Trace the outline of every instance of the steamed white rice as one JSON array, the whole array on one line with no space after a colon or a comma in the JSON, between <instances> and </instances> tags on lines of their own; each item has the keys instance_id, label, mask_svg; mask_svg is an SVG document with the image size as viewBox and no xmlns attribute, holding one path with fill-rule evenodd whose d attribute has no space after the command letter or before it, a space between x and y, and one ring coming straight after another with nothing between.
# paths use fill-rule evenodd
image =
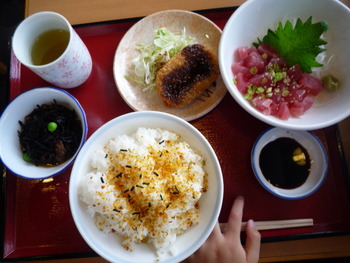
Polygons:
<instances>
[{"instance_id":1,"label":"steamed white rice","mask_svg":"<svg viewBox=\"0 0 350 263\"><path fill-rule=\"evenodd\" d=\"M158 254L172 251L176 238L190 227L197 224L199 220L198 201L206 188L207 177L204 168L205 162L201 156L193 151L187 143L180 140L178 135L170 131L163 129L139 128L136 132L130 135L121 135L111 139L104 148L98 149L94 152L91 161L91 171L82 182L80 190L80 199L87 204L88 211L95 220L100 230L106 233L116 233L123 238L122 246L128 250L133 250L135 244L147 242L154 245Z\"/></svg>"}]
</instances>

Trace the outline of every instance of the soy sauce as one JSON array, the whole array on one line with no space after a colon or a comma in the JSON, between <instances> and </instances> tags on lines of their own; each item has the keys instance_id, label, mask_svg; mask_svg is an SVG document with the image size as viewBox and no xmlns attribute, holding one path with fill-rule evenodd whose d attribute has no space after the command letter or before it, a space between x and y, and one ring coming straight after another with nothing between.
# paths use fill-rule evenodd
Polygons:
<instances>
[{"instance_id":1,"label":"soy sauce","mask_svg":"<svg viewBox=\"0 0 350 263\"><path fill-rule=\"evenodd\" d=\"M310 157L306 149L294 139L286 137L281 137L267 144L262 150L259 159L260 168L265 178L272 184L277 187L285 189L292 189L302 185L306 180L310 172L311 162Z\"/></svg>"}]
</instances>

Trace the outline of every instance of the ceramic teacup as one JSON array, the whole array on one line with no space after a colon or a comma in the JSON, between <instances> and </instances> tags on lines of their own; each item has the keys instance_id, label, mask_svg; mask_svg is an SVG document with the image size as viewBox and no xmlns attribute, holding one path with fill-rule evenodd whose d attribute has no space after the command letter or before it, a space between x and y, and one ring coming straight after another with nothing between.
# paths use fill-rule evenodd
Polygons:
<instances>
[{"instance_id":1,"label":"ceramic teacup","mask_svg":"<svg viewBox=\"0 0 350 263\"><path fill-rule=\"evenodd\" d=\"M23 65L27 67L43 79L56 86L63 88L73 88L78 86L85 82L90 75L92 68L92 61L91 56L86 46L65 17L55 12L40 12L27 17L17 28L14 34L12 44L14 53L17 58ZM34 53L35 45L37 45L37 49L40 54ZM65 32L65 37L60 36ZM57 53L55 56L53 53Z\"/></svg>"}]
</instances>

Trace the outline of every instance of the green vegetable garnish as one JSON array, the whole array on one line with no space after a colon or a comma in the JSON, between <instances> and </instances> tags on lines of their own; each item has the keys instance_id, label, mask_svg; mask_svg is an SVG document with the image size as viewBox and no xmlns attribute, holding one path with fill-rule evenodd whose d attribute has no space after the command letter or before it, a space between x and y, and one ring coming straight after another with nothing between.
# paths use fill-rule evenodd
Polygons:
<instances>
[{"instance_id":1,"label":"green vegetable garnish","mask_svg":"<svg viewBox=\"0 0 350 263\"><path fill-rule=\"evenodd\" d=\"M50 122L47 127L48 131L53 132L57 129L58 126L57 123L53 122Z\"/></svg>"},{"instance_id":2,"label":"green vegetable garnish","mask_svg":"<svg viewBox=\"0 0 350 263\"><path fill-rule=\"evenodd\" d=\"M299 64L303 72L307 73L311 73L311 68L324 66L316 61L316 56L326 50L320 46L326 45L328 43L322 39L321 35L328 30L328 26L327 22L323 21L315 23L312 23L312 17L309 17L305 23L298 19L294 27L290 21L287 21L283 27L281 21L275 31L269 29L266 36L265 35L261 41L258 37L258 43L254 43L254 46L258 46L262 43L268 44L274 48L279 54L279 55L285 59L289 66Z\"/></svg>"},{"instance_id":3,"label":"green vegetable garnish","mask_svg":"<svg viewBox=\"0 0 350 263\"><path fill-rule=\"evenodd\" d=\"M194 40L192 37L186 36L186 32L185 28L180 32L172 32L165 28L161 28L156 30L152 43L148 44L148 45L141 43L138 46L139 54L132 62L132 69L134 70L133 74L126 75L124 76L127 80L132 81L137 84L141 86L145 90L152 90L155 86L155 80L157 71L168 61L183 48L191 44L194 44Z\"/></svg>"},{"instance_id":4,"label":"green vegetable garnish","mask_svg":"<svg viewBox=\"0 0 350 263\"><path fill-rule=\"evenodd\" d=\"M27 162L30 162L31 160L28 153L24 153L23 156L23 160Z\"/></svg>"},{"instance_id":5,"label":"green vegetable garnish","mask_svg":"<svg viewBox=\"0 0 350 263\"><path fill-rule=\"evenodd\" d=\"M253 74L257 74L258 72L258 71L257 67L254 67L250 68L250 73Z\"/></svg>"},{"instance_id":6,"label":"green vegetable garnish","mask_svg":"<svg viewBox=\"0 0 350 263\"><path fill-rule=\"evenodd\" d=\"M276 82L281 80L285 78L286 76L286 72L275 72L273 81Z\"/></svg>"},{"instance_id":7,"label":"green vegetable garnish","mask_svg":"<svg viewBox=\"0 0 350 263\"><path fill-rule=\"evenodd\" d=\"M260 94L264 93L265 89L262 87L258 87L254 85L249 85L247 89L247 93L244 96L244 98L248 100L252 100L254 95L256 94Z\"/></svg>"}]
</instances>

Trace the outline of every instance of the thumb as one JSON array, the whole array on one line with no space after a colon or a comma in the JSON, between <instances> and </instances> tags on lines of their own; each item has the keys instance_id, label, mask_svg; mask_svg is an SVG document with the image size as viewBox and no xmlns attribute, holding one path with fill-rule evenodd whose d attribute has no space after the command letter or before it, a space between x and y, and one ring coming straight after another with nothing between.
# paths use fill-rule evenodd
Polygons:
<instances>
[{"instance_id":1,"label":"thumb","mask_svg":"<svg viewBox=\"0 0 350 263\"><path fill-rule=\"evenodd\" d=\"M250 263L255 263L259 261L260 247L261 236L257 229L256 228L253 220L249 220L246 228L246 232L247 236L245 249L246 249L247 258L247 262Z\"/></svg>"}]
</instances>

